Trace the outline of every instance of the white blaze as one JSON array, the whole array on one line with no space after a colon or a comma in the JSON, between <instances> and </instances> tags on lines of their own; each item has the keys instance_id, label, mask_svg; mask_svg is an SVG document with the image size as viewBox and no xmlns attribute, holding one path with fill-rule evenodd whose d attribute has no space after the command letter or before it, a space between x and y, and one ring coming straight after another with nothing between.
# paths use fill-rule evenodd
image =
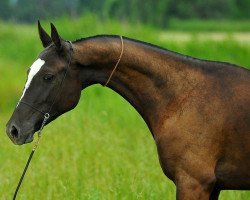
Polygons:
<instances>
[{"instance_id":1,"label":"white blaze","mask_svg":"<svg viewBox=\"0 0 250 200\"><path fill-rule=\"evenodd\" d=\"M18 107L19 103L25 94L26 91L29 87L33 78L39 71L44 64L45 62L46 61L42 60L40 58L38 59L34 62L30 68L29 75L28 73L28 78L26 83L21 97L17 105Z\"/></svg>"}]
</instances>

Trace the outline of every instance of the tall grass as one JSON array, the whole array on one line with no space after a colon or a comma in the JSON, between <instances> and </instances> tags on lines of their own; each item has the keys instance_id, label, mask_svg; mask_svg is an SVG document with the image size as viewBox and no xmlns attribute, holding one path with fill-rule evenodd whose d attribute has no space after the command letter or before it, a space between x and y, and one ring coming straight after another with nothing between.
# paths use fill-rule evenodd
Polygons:
<instances>
[{"instance_id":1,"label":"tall grass","mask_svg":"<svg viewBox=\"0 0 250 200\"><path fill-rule=\"evenodd\" d=\"M72 111L64 115L46 127L43 133L42 140L25 178L24 183L20 190L19 199L109 199L175 199L175 188L172 182L165 177L161 171L154 142L148 129L140 116L126 101L109 89L98 86L93 86L83 91L79 105ZM0 23L0 130L2 134L0 141L0 199L10 199L13 193L31 148L32 144L21 146L14 146L5 134L5 124L10 116L21 93L26 77L27 67L34 61L36 56L42 49L35 26ZM55 24L62 36L66 39L73 39L99 34L120 34L153 43L178 52L201 58L215 60L226 61L250 67L250 45L236 42L227 38L223 41L203 40L196 40L195 33L191 33L194 39L183 42L179 42L178 38L174 40L160 40L159 36L162 31L139 25L121 24L115 21L108 21L100 22L94 15L89 15L83 18L71 21L66 18L55 20ZM222 193L220 200L246 199L250 198L249 192L227 191ZM43 22L48 31L48 22Z\"/></svg>"}]
</instances>

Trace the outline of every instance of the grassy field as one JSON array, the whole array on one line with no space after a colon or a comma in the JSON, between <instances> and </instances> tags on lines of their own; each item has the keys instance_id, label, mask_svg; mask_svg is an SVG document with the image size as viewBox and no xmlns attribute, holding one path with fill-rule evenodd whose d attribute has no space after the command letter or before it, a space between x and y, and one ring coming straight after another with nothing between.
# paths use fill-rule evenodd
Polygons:
<instances>
[{"instance_id":1,"label":"grassy field","mask_svg":"<svg viewBox=\"0 0 250 200\"><path fill-rule=\"evenodd\" d=\"M64 115L46 127L43 133L42 140L28 171L18 197L24 200L43 199L87 199L91 200L100 199L175 199L175 188L173 183L163 175L159 164L155 145L152 137L141 117L126 101L109 89L98 86L93 86L83 91L80 103L74 110ZM33 144L18 146L13 145L5 134L5 125L13 110L17 101L20 97L26 78L26 70L35 59L37 55L42 49L38 36L36 25L19 25L0 22L0 130L1 134L0 141L0 199L11 199L20 176ZM200 58L224 61L250 67L250 33L243 33L247 39L242 42L241 37L233 38L234 32L227 33L214 30L214 33L187 31L182 33L178 30L159 30L140 25L121 24L115 21L100 22L94 16L90 15L81 19L70 21L66 19L54 20L55 24L63 37L72 40L87 36L99 34L119 34L153 43L178 52ZM221 196L221 200L250 199L250 192L244 191L224 191ZM211 36L216 33L220 35L220 40ZM43 22L48 31L49 22Z\"/></svg>"}]
</instances>

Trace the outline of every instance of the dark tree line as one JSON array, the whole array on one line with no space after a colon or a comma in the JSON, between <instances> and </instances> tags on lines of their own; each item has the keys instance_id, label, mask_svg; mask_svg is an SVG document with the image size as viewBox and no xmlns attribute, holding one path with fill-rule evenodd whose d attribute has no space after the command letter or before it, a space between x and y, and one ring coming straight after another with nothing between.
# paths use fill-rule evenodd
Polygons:
<instances>
[{"instance_id":1,"label":"dark tree line","mask_svg":"<svg viewBox=\"0 0 250 200\"><path fill-rule=\"evenodd\" d=\"M128 0L124 1L118 0L0 0L0 18L7 20L21 21L26 22L32 22L38 19L42 19L50 17L68 16L73 17L77 17L84 14L86 12L93 12L102 19L110 18L114 18L125 21L140 22L152 24L159 26L166 26L169 19L173 18L186 19L192 19L196 18L205 19L250 19L250 0Z\"/></svg>"}]
</instances>

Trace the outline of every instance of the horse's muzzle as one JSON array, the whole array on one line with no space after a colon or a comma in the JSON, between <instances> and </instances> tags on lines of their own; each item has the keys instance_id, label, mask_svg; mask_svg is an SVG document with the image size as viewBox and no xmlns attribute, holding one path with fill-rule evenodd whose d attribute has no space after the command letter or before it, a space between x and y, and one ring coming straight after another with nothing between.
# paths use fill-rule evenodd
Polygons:
<instances>
[{"instance_id":1,"label":"horse's muzzle","mask_svg":"<svg viewBox=\"0 0 250 200\"><path fill-rule=\"evenodd\" d=\"M8 123L6 126L6 132L8 136L14 144L20 145L34 141L33 140L33 134L31 133L27 134L23 134L20 127L17 125L13 123Z\"/></svg>"}]
</instances>

